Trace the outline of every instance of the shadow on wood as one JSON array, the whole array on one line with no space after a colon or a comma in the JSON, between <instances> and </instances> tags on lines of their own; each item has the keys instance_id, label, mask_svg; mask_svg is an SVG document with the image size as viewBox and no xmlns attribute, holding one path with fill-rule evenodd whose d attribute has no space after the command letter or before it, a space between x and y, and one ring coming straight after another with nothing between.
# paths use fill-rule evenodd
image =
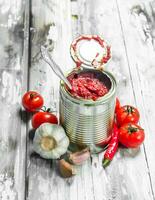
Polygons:
<instances>
[{"instance_id":1,"label":"shadow on wood","mask_svg":"<svg viewBox=\"0 0 155 200\"><path fill-rule=\"evenodd\" d=\"M18 111L18 116L20 117L21 121L25 122L23 123L29 123L27 122L31 119L32 115L33 114L26 112L28 111L22 110L22 109L21 107Z\"/></svg>"},{"instance_id":2,"label":"shadow on wood","mask_svg":"<svg viewBox=\"0 0 155 200\"><path fill-rule=\"evenodd\" d=\"M133 158L137 156L140 152L140 147L136 148L127 148L122 145L120 147L120 152L119 150L121 156L122 154L123 158L124 156L127 157L132 157Z\"/></svg>"},{"instance_id":3,"label":"shadow on wood","mask_svg":"<svg viewBox=\"0 0 155 200\"><path fill-rule=\"evenodd\" d=\"M43 163L43 162L47 164L50 164L52 168L52 166L53 160L51 159L48 160L41 157L40 156L40 155L34 152L33 151L30 155L30 159L33 164L33 160L35 165L36 164L36 160L38 160L43 161L39 163L42 165L45 165ZM37 163L38 165L38 162ZM46 166L44 166L44 167L45 167Z\"/></svg>"},{"instance_id":4,"label":"shadow on wood","mask_svg":"<svg viewBox=\"0 0 155 200\"><path fill-rule=\"evenodd\" d=\"M35 133L35 129L31 129L29 132L29 139L33 141L33 140Z\"/></svg>"}]
</instances>

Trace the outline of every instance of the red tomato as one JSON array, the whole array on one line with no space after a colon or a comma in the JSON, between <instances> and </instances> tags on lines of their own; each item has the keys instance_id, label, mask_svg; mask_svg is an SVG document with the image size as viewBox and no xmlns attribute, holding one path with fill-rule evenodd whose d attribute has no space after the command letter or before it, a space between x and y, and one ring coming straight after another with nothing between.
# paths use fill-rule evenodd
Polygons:
<instances>
[{"instance_id":1,"label":"red tomato","mask_svg":"<svg viewBox=\"0 0 155 200\"><path fill-rule=\"evenodd\" d=\"M25 109L30 112L35 112L35 111L40 109L43 105L44 101L42 96L38 93L34 91L28 91L30 92L26 92L22 98L22 104Z\"/></svg>"},{"instance_id":2,"label":"red tomato","mask_svg":"<svg viewBox=\"0 0 155 200\"><path fill-rule=\"evenodd\" d=\"M121 106L119 99L116 97L116 101L115 110L115 114L117 111Z\"/></svg>"},{"instance_id":3,"label":"red tomato","mask_svg":"<svg viewBox=\"0 0 155 200\"><path fill-rule=\"evenodd\" d=\"M123 124L132 122L134 123L138 123L140 116L139 112L135 107L128 105L124 105L126 106L121 107L117 110L116 115L117 122L119 126L123 125Z\"/></svg>"},{"instance_id":4,"label":"red tomato","mask_svg":"<svg viewBox=\"0 0 155 200\"><path fill-rule=\"evenodd\" d=\"M37 113L33 115L32 119L31 123L32 122L33 129L34 128L36 129L37 128L42 124L48 122L48 123L57 124L58 122L57 118L54 114L50 113L48 110L44 112L37 112Z\"/></svg>"},{"instance_id":5,"label":"red tomato","mask_svg":"<svg viewBox=\"0 0 155 200\"><path fill-rule=\"evenodd\" d=\"M129 148L135 148L142 144L142 143L144 140L145 136L144 131L139 125L132 123L127 123L129 124L124 124L124 125L120 127L118 137L120 143Z\"/></svg>"}]
</instances>

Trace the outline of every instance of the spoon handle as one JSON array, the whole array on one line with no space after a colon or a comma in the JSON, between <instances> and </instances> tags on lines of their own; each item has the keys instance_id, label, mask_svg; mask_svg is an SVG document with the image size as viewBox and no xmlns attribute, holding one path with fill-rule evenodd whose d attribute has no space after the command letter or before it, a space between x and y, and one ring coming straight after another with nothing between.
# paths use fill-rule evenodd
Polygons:
<instances>
[{"instance_id":1,"label":"spoon handle","mask_svg":"<svg viewBox=\"0 0 155 200\"><path fill-rule=\"evenodd\" d=\"M57 76L66 83L69 88L72 89L72 87L70 83L66 77L64 75L61 69L55 62L52 58L47 49L48 48L46 48L43 46L41 46L41 52L44 59L50 66Z\"/></svg>"}]
</instances>

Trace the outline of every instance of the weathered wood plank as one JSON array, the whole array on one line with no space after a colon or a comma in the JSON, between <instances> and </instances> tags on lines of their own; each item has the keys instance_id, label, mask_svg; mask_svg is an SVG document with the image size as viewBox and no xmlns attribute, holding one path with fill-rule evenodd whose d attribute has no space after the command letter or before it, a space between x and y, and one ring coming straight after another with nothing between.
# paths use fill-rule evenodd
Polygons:
<instances>
[{"instance_id":1,"label":"weathered wood plank","mask_svg":"<svg viewBox=\"0 0 155 200\"><path fill-rule=\"evenodd\" d=\"M0 89L1 93L0 104L0 109L1 113L0 120L1 120L0 133L0 177L1 186L0 191L0 198L3 199L7 198L11 200L12 199L14 200L19 198L24 199L24 192L25 188L23 187L25 184L24 176L25 174L25 152L24 148L25 140L21 131L21 127L19 115L20 113L20 98L22 86L21 84L22 80L22 76L20 71L4 70L0 70L0 74L1 84Z\"/></svg>"},{"instance_id":2,"label":"weathered wood plank","mask_svg":"<svg viewBox=\"0 0 155 200\"><path fill-rule=\"evenodd\" d=\"M124 34L120 23L120 18L117 6L116 1L87 1L82 0L77 2L77 6L73 5L78 9L75 13L78 13L78 16L76 17L78 26L76 29L78 34L78 32L88 34L86 33L98 34L102 35L112 46L112 60L106 68L112 72L116 77L119 82L118 85L118 95L120 98L122 103L135 104L134 99L136 90L133 90L132 84L132 76L128 65L128 61L126 53L126 45L123 40ZM95 169L92 165L92 174L94 178L93 183L94 187L98 180L98 185L94 188L94 192L96 199L108 199L106 198L113 199L152 199L152 193L149 175L147 165L145 158L145 153L143 152L143 148L137 151L120 150L116 157L107 170L103 171L100 166L101 166L102 154L99 157L99 162L97 159L93 161L97 167ZM141 166L141 170L139 172L139 166ZM126 10L126 13L129 13L129 10ZM121 19L125 17L122 14ZM137 187L137 185L141 185L141 187ZM107 181L105 185L105 180ZM131 36L134 38L134 35Z\"/></svg>"},{"instance_id":3,"label":"weathered wood plank","mask_svg":"<svg viewBox=\"0 0 155 200\"><path fill-rule=\"evenodd\" d=\"M21 64L23 53L23 44L24 25L25 1L19 1L13 0L15 1L9 1L11 2L5 1L1 2L0 7L1 18L0 23L0 30L1 34L0 43L0 58L1 62L0 64L0 68L5 69L13 69L20 70L21 68Z\"/></svg>"},{"instance_id":4,"label":"weathered wood plank","mask_svg":"<svg viewBox=\"0 0 155 200\"><path fill-rule=\"evenodd\" d=\"M29 26L27 26L27 12L28 8L26 6L25 1L13 1L7 2L9 1L4 2L4 0L0 6L0 18L1 16L0 27L1 36L0 41L0 61L1 59L0 68L0 108L1 114L0 119L1 123L0 128L0 191L0 199L5 200L3 199L16 200L18 199L23 200L25 199L25 170L26 148L26 127L23 116L21 110L21 96L23 91L26 87L27 79L24 72L27 72L27 66L26 64L28 59L27 55L27 49L28 41L25 33L29 30Z\"/></svg>"},{"instance_id":5,"label":"weathered wood plank","mask_svg":"<svg viewBox=\"0 0 155 200\"><path fill-rule=\"evenodd\" d=\"M69 46L71 41L70 12L70 1L58 1L51 0L47 1L40 0L36 2L32 0L32 21L33 31L31 35L31 41L32 45L31 52L31 58L30 81L30 89L36 90L42 94L45 100L45 106L50 107L53 109L58 111L59 85L59 79L55 75L48 65L41 59L40 50L40 45L47 45L53 56L56 62L66 71L72 66L69 50ZM71 199L68 197L73 195L77 196L76 185L79 183L75 182L71 188L73 188L73 193L71 192L69 187L70 183L63 179L58 175L55 162L47 161L40 158L33 154L32 150L32 140L30 140L28 150L28 156L30 156L28 163L28 180L29 184L28 191L28 199L32 200L55 199L53 200L62 199ZM31 125L30 123L29 129L31 129Z\"/></svg>"},{"instance_id":6,"label":"weathered wood plank","mask_svg":"<svg viewBox=\"0 0 155 200\"><path fill-rule=\"evenodd\" d=\"M133 85L133 89L135 92L135 97L136 103L139 108L141 112L141 119L140 123L144 128L146 133L146 137L144 145L144 152L146 155L147 161L146 159L147 166L149 173L154 199L155 197L155 187L154 189L155 181L155 170L154 153L155 137L154 133L155 129L154 127L155 113L154 103L155 97L153 92L155 84L154 76L155 74L154 66L155 54L155 46L154 42L155 38L155 1L133 1L127 2L123 5L121 0L117 1L121 19L120 22L122 25L122 30L124 34L124 39L126 46L126 50L130 71L132 78Z\"/></svg>"}]
</instances>

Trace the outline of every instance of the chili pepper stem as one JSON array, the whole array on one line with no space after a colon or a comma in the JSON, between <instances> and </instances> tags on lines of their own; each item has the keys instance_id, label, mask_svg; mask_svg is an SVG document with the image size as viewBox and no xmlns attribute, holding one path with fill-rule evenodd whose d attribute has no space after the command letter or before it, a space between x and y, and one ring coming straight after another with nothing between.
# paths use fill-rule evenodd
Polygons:
<instances>
[{"instance_id":1,"label":"chili pepper stem","mask_svg":"<svg viewBox=\"0 0 155 200\"><path fill-rule=\"evenodd\" d=\"M105 158L102 163L103 168L105 168L110 164L111 160L106 158Z\"/></svg>"}]
</instances>

